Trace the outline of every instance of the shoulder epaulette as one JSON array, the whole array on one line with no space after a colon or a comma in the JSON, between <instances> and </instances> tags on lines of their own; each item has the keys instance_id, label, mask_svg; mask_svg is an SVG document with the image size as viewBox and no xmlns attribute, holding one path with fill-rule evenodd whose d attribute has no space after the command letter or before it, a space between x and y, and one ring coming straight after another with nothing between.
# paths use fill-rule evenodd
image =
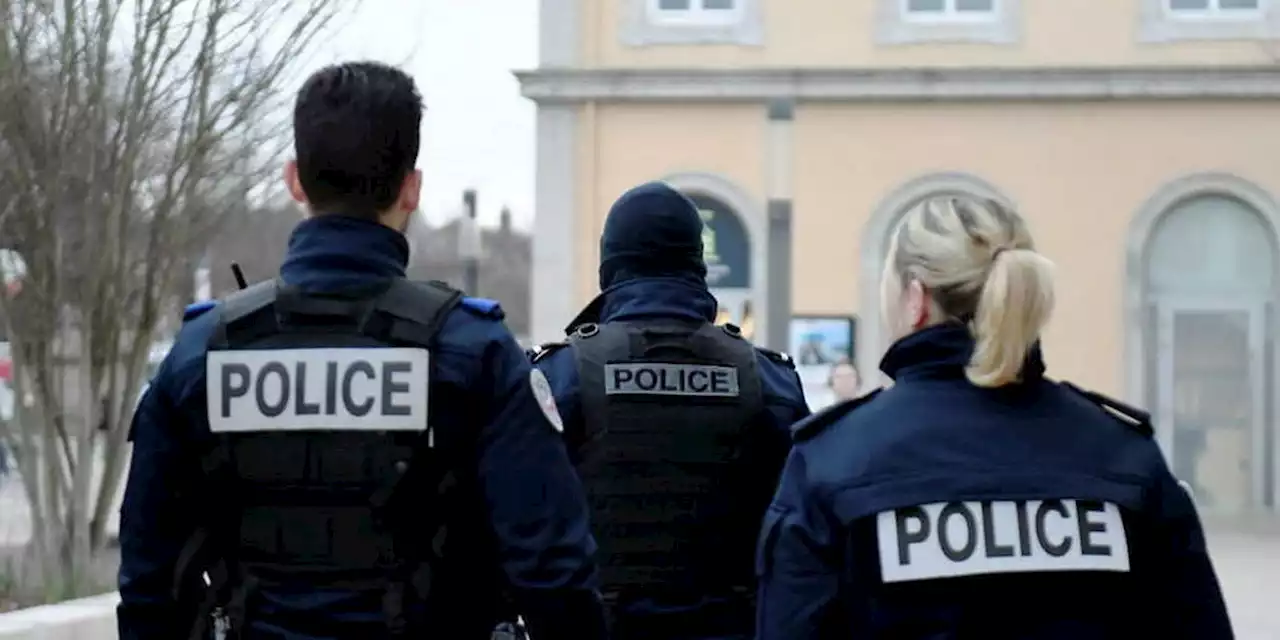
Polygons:
<instances>
[{"instance_id":1,"label":"shoulder epaulette","mask_svg":"<svg viewBox=\"0 0 1280 640\"><path fill-rule=\"evenodd\" d=\"M206 300L191 304L185 307L183 313L183 321L186 322L198 317L216 306L216 300Z\"/></svg>"},{"instance_id":2,"label":"shoulder epaulette","mask_svg":"<svg viewBox=\"0 0 1280 640\"><path fill-rule=\"evenodd\" d=\"M860 397L840 402L817 413L793 425L791 429L792 440L797 443L809 440L821 433L827 428L859 407L867 403L877 396L883 389L879 388Z\"/></svg>"},{"instance_id":3,"label":"shoulder epaulette","mask_svg":"<svg viewBox=\"0 0 1280 640\"><path fill-rule=\"evenodd\" d=\"M1153 437L1154 431L1150 413L1094 391L1084 389L1065 381L1060 384L1065 388L1083 397L1092 403L1097 405L1117 420L1146 437Z\"/></svg>"},{"instance_id":4,"label":"shoulder epaulette","mask_svg":"<svg viewBox=\"0 0 1280 640\"><path fill-rule=\"evenodd\" d=\"M793 359L788 354L762 347L756 346L757 351L771 361L791 369L795 369L795 364Z\"/></svg>"},{"instance_id":5,"label":"shoulder epaulette","mask_svg":"<svg viewBox=\"0 0 1280 640\"><path fill-rule=\"evenodd\" d=\"M532 363L536 363L559 350L569 345L568 340L560 340L539 344L529 351L530 359Z\"/></svg>"},{"instance_id":6,"label":"shoulder epaulette","mask_svg":"<svg viewBox=\"0 0 1280 640\"><path fill-rule=\"evenodd\" d=\"M499 320L505 318L505 311L501 308L500 303L496 300L483 298L467 297L463 297L460 302L461 306L471 311L487 317Z\"/></svg>"}]
</instances>

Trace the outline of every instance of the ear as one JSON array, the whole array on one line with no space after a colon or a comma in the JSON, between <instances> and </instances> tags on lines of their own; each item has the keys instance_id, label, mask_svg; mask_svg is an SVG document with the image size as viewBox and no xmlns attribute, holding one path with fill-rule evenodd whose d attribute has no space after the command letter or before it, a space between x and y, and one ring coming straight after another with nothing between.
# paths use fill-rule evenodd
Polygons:
<instances>
[{"instance_id":1,"label":"ear","mask_svg":"<svg viewBox=\"0 0 1280 640\"><path fill-rule=\"evenodd\" d=\"M905 315L904 319L908 322L913 330L920 330L930 323L930 299L923 285L918 280L911 280L904 291L905 301Z\"/></svg>"},{"instance_id":2,"label":"ear","mask_svg":"<svg viewBox=\"0 0 1280 640\"><path fill-rule=\"evenodd\" d=\"M402 213L410 214L418 210L420 203L422 180L422 171L415 169L407 175L402 183L396 207Z\"/></svg>"},{"instance_id":3,"label":"ear","mask_svg":"<svg viewBox=\"0 0 1280 640\"><path fill-rule=\"evenodd\" d=\"M283 176L288 190L294 201L304 205L308 204L308 200L299 179L297 161L292 159L285 163Z\"/></svg>"}]
</instances>

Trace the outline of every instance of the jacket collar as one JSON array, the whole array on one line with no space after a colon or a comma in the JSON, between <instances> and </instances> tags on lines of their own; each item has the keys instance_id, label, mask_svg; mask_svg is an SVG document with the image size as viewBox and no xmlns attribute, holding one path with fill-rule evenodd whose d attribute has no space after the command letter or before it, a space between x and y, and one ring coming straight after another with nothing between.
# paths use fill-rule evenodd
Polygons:
<instances>
[{"instance_id":1,"label":"jacket collar","mask_svg":"<svg viewBox=\"0 0 1280 640\"><path fill-rule=\"evenodd\" d=\"M287 255L280 269L281 278L288 284L302 288L356 286L375 280L405 277L409 255L409 245L403 234L377 222L355 217L333 214L310 217L298 224L290 238Z\"/></svg>"},{"instance_id":2,"label":"jacket collar","mask_svg":"<svg viewBox=\"0 0 1280 640\"><path fill-rule=\"evenodd\" d=\"M880 364L881 370L896 381L915 378L963 378L975 346L974 340L967 326L959 323L946 323L922 329L897 341L887 351ZM1045 370L1040 344L1038 341L1029 352L1022 371L1024 382L1042 378Z\"/></svg>"},{"instance_id":3,"label":"jacket collar","mask_svg":"<svg viewBox=\"0 0 1280 640\"><path fill-rule=\"evenodd\" d=\"M698 321L713 322L717 316L719 305L715 298L704 286L679 277L648 277L628 280L614 285L604 290L585 307L566 328L566 333L570 333L583 324L614 322L658 318L671 318Z\"/></svg>"}]
</instances>

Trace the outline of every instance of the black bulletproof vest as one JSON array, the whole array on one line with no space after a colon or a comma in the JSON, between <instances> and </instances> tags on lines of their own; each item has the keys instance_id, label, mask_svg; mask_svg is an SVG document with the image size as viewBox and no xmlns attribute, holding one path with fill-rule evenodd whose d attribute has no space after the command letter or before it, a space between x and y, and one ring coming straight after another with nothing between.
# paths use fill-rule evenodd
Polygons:
<instances>
[{"instance_id":1,"label":"black bulletproof vest","mask_svg":"<svg viewBox=\"0 0 1280 640\"><path fill-rule=\"evenodd\" d=\"M742 471L737 464L745 439L763 418L764 406L754 347L733 328L668 320L583 326L570 338L580 379L580 393L586 430L579 448L579 471L590 498L605 591L618 593L638 588L717 590L740 586L732 566L749 566L748 558L725 558L724 536L737 533L734 493Z\"/></svg>"},{"instance_id":2,"label":"black bulletproof vest","mask_svg":"<svg viewBox=\"0 0 1280 640\"><path fill-rule=\"evenodd\" d=\"M382 431L331 424L321 429L289 430L257 418L263 424L238 424L213 430L216 444L204 462L206 476L218 503L212 528L218 554L229 566L227 603L234 625L245 627L246 602L259 587L286 586L290 591L334 589L383 592L383 603L392 631L403 631L405 589L415 588L414 597L425 598L422 574L430 560L430 542L439 523L430 508L431 497L415 492L410 508L400 508L397 486L432 489L444 473L443 462L433 459L431 427ZM324 362L327 353L340 362L343 348L405 348L430 351L445 316L459 301L460 293L440 284L396 280L377 288L343 295L307 294L277 282L265 282L232 295L223 304L221 321L210 341L210 416L229 405L229 399L214 407L214 385L232 388L240 402L256 401L257 411L247 410L246 415L378 415L380 419L407 414L407 375L395 376L395 363ZM271 351L311 349L306 365L281 358L268 391L261 383L271 365L260 363L243 375L212 370L220 352L264 352L253 356L271 360ZM324 384L308 386L304 376L323 376ZM422 373L429 377L429 358Z\"/></svg>"}]
</instances>

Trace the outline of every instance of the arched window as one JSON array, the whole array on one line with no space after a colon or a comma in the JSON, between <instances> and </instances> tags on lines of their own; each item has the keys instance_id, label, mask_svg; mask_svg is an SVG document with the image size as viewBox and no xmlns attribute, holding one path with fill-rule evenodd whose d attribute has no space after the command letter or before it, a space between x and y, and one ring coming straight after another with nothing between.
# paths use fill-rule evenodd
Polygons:
<instances>
[{"instance_id":1,"label":"arched window","mask_svg":"<svg viewBox=\"0 0 1280 640\"><path fill-rule=\"evenodd\" d=\"M1223 514L1241 514L1276 506L1277 486L1276 383L1275 350L1277 270L1276 232L1263 209L1271 200L1254 187L1218 177L1197 183L1193 178L1176 184L1155 200L1140 266L1143 305L1142 334L1145 401L1155 416L1158 437L1175 474L1191 486L1202 509Z\"/></svg>"}]
</instances>

